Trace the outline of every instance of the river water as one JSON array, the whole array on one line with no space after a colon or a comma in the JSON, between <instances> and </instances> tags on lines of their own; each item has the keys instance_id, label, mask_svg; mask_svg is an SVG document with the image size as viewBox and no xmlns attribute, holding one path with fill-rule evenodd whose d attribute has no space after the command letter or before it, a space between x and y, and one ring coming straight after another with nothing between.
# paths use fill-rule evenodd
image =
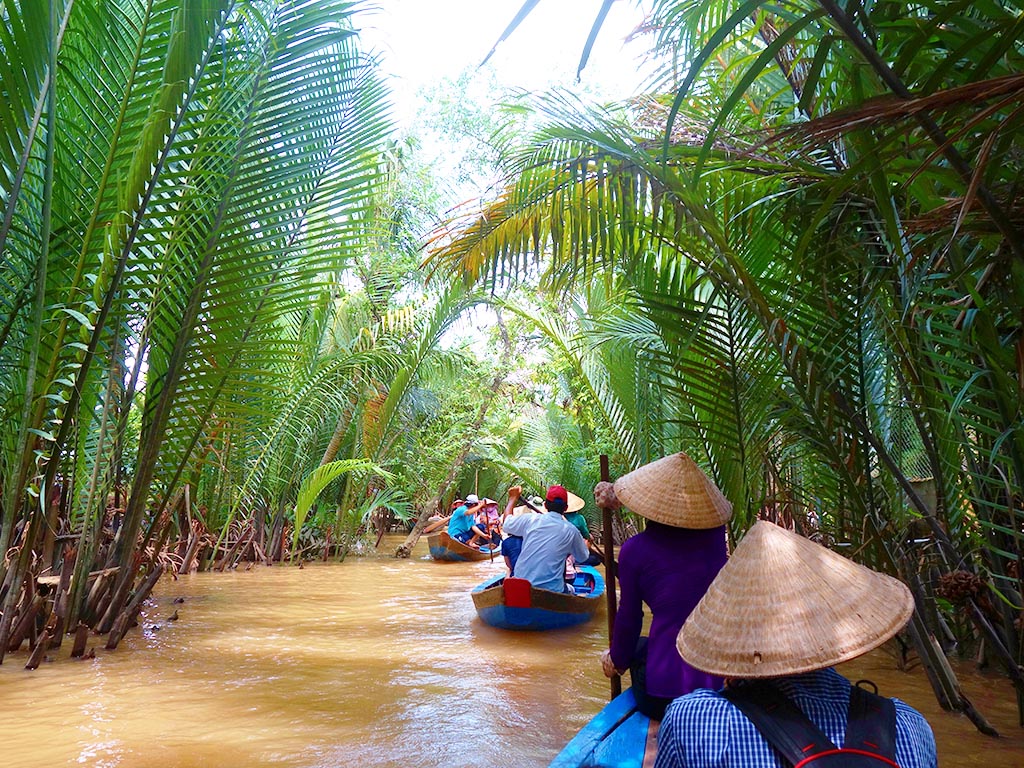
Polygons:
<instances>
[{"instance_id":1,"label":"river water","mask_svg":"<svg viewBox=\"0 0 1024 768\"><path fill-rule=\"evenodd\" d=\"M608 698L608 681L601 675L598 658L607 641L604 612L586 626L543 633L511 633L487 627L477 619L468 590L504 568L501 561L453 564L431 562L423 540L408 561L389 557L401 538L386 537L379 556L351 557L343 564L307 564L304 568L255 566L249 571L192 575L162 582L140 620L115 652L103 650L103 638L94 638L96 659L68 660L69 641L35 672L23 670L27 652L9 653L0 669L0 751L4 765L22 768L81 765L108 768L191 768L221 766L463 768L544 766ZM875 679L881 690L921 708L936 732L941 767L1018 768L1024 764L1024 732L1017 726L1012 687L1002 678L961 667L962 682L971 699L1005 736L997 740L980 735L966 719L940 711L922 672L899 673L885 655L878 652L843 669L848 675Z\"/></svg>"}]
</instances>

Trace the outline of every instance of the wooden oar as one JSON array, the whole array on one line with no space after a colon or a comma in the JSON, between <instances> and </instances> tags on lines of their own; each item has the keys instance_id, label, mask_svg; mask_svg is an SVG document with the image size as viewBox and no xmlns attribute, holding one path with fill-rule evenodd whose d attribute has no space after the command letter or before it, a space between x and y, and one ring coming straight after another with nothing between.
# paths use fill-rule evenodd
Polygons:
<instances>
[{"instance_id":1,"label":"wooden oar","mask_svg":"<svg viewBox=\"0 0 1024 768\"><path fill-rule=\"evenodd\" d=\"M425 534L429 533L439 528L443 525L446 525L449 521L451 516L450 515L439 520L433 522L423 528L422 533Z\"/></svg>"},{"instance_id":2,"label":"wooden oar","mask_svg":"<svg viewBox=\"0 0 1024 768\"><path fill-rule=\"evenodd\" d=\"M615 587L616 577L616 565L614 555L614 545L612 525L614 511L610 508L602 508L603 515L602 520L606 587L607 603L607 616L609 643L609 648L613 634L615 617L617 609L617 600ZM600 469L602 481L610 482L610 473L608 455L600 455ZM610 678L611 698L613 699L622 693L621 677L616 674Z\"/></svg>"}]
</instances>

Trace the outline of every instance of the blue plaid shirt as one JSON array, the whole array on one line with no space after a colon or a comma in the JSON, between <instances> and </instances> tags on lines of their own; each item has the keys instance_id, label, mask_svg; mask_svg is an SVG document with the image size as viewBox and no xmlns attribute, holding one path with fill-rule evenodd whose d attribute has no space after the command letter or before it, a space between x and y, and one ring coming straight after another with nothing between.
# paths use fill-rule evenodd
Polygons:
<instances>
[{"instance_id":1,"label":"blue plaid shirt","mask_svg":"<svg viewBox=\"0 0 1024 768\"><path fill-rule=\"evenodd\" d=\"M701 689L677 699L670 705L660 727L655 768L784 768L784 764L748 719L730 702L707 689ZM778 688L838 746L843 747L851 683L832 669L826 669L797 676L775 679ZM894 699L896 711L896 761L901 768L937 768L936 747L931 729L921 714L901 701Z\"/></svg>"}]
</instances>

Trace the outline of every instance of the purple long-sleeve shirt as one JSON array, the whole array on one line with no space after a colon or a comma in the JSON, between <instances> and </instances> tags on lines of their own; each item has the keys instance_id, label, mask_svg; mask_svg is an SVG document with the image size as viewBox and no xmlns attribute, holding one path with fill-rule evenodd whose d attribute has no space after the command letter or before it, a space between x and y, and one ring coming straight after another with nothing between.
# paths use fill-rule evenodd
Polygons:
<instances>
[{"instance_id":1,"label":"purple long-sleeve shirt","mask_svg":"<svg viewBox=\"0 0 1024 768\"><path fill-rule=\"evenodd\" d=\"M700 688L721 688L722 679L694 669L679 657L675 642L682 625L727 560L725 526L704 530L684 529L648 522L644 531L626 540L621 547L618 560L620 599L611 646L611 657L616 669L629 668L642 628L644 602L653 613L649 636L646 682L648 694L672 699Z\"/></svg>"}]
</instances>

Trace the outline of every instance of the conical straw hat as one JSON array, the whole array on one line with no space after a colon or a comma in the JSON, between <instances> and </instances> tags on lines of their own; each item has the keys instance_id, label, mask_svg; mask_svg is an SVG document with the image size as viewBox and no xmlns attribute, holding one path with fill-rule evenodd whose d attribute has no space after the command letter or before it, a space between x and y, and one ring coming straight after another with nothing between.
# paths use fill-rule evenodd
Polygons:
<instances>
[{"instance_id":1,"label":"conical straw hat","mask_svg":"<svg viewBox=\"0 0 1024 768\"><path fill-rule=\"evenodd\" d=\"M749 530L683 626L677 638L677 649L684 660L698 669L724 677L761 678L796 674L825 668L869 652L897 633L908 622L915 605L909 589L900 581L860 565L805 538L769 522L759 521Z\"/></svg>"},{"instance_id":2,"label":"conical straw hat","mask_svg":"<svg viewBox=\"0 0 1024 768\"><path fill-rule=\"evenodd\" d=\"M704 472L685 453L676 453L638 468L615 481L614 490L619 501L631 511L653 521L677 527L693 529L706 529L721 526L729 520L732 514L732 505Z\"/></svg>"},{"instance_id":3,"label":"conical straw hat","mask_svg":"<svg viewBox=\"0 0 1024 768\"><path fill-rule=\"evenodd\" d=\"M583 509L585 505L585 500L571 492L567 491L567 506L566 513L572 513Z\"/></svg>"}]
</instances>

